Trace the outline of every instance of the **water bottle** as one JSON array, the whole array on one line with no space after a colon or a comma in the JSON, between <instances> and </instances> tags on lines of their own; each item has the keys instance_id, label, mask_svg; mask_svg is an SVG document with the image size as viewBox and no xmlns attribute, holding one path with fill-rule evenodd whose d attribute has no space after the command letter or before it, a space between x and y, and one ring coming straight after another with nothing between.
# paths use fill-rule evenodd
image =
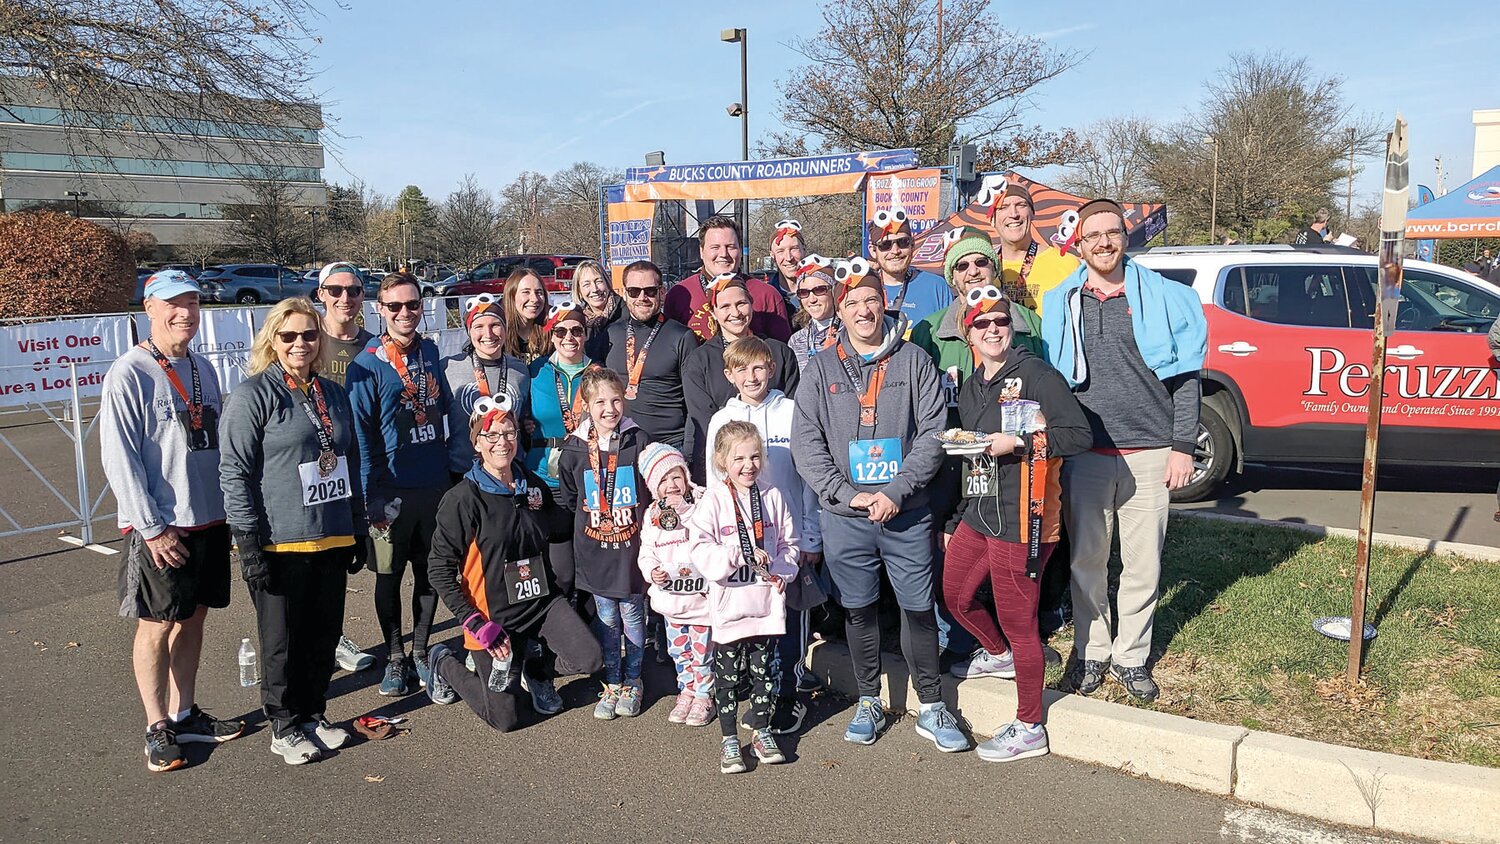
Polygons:
<instances>
[{"instance_id":1,"label":"water bottle","mask_svg":"<svg viewBox=\"0 0 1500 844\"><path fill-rule=\"evenodd\" d=\"M242 687L251 687L259 685L260 679L257 654L249 638L243 638L238 653L240 683Z\"/></svg>"},{"instance_id":2,"label":"water bottle","mask_svg":"<svg viewBox=\"0 0 1500 844\"><path fill-rule=\"evenodd\" d=\"M503 692L507 689L511 664L513 655L512 650L512 657L508 657L503 660L494 659L491 671L487 681L488 688L495 692Z\"/></svg>"}]
</instances>

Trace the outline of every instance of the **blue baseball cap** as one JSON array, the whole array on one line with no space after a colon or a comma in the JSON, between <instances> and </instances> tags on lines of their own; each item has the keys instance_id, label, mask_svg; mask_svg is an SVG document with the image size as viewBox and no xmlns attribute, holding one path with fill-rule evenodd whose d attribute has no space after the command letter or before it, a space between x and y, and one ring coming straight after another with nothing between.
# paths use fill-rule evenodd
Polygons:
<instances>
[{"instance_id":1,"label":"blue baseball cap","mask_svg":"<svg viewBox=\"0 0 1500 844\"><path fill-rule=\"evenodd\" d=\"M190 275L180 270L162 270L150 276L144 286L144 297L166 300L188 293L201 294L201 287Z\"/></svg>"}]
</instances>

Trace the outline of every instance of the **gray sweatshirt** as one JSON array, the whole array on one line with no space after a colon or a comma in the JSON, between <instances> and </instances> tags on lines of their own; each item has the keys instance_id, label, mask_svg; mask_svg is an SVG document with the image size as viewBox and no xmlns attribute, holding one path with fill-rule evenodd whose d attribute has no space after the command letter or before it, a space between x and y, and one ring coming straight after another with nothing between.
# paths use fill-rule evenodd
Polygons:
<instances>
[{"instance_id":1,"label":"gray sweatshirt","mask_svg":"<svg viewBox=\"0 0 1500 844\"><path fill-rule=\"evenodd\" d=\"M475 453L469 435L469 419L475 405L481 397L477 384L470 350L466 344L465 350L442 360L443 372L452 395L448 416L450 437L448 441L449 471L463 474L474 466ZM529 416L530 378L526 365L513 356L503 355L498 361L481 360L489 390L492 396L499 390L503 367L506 391L512 402L512 411L519 421Z\"/></svg>"},{"instance_id":2,"label":"gray sweatshirt","mask_svg":"<svg viewBox=\"0 0 1500 844\"><path fill-rule=\"evenodd\" d=\"M834 347L816 354L802 373L793 425L792 452L797 469L827 511L847 516L864 516L867 512L850 507L848 502L859 492L882 492L904 511L927 505L929 494L926 488L942 463L943 452L934 435L942 430L946 412L938 373L929 354L902 339L907 323L886 317L886 341L868 362L862 359L843 334L839 341L861 373L861 386L868 384L880 360L890 360L884 382L876 400L877 421L874 430L860 425L859 393L852 385ZM857 439L899 438L903 457L900 471L887 483L855 484L850 464L850 445Z\"/></svg>"},{"instance_id":3,"label":"gray sweatshirt","mask_svg":"<svg viewBox=\"0 0 1500 844\"><path fill-rule=\"evenodd\" d=\"M363 536L367 529L349 398L344 388L327 379L319 377L333 427L335 455L344 456L349 472L349 497L305 507L299 465L319 459L319 436L301 406L300 392L294 395L274 368L253 376L231 390L221 428L221 469L225 510L232 529L237 532L255 532L264 545L311 541L330 537Z\"/></svg>"},{"instance_id":4,"label":"gray sweatshirt","mask_svg":"<svg viewBox=\"0 0 1500 844\"><path fill-rule=\"evenodd\" d=\"M118 526L137 531L146 539L156 538L170 525L183 528L201 527L225 521L225 514L219 478L219 450L190 451L187 433L177 414L187 412L185 405L150 352L136 345L122 355L111 366L104 380L99 421L103 470L118 503ZM198 368L207 424L216 425L222 406L215 369L206 358L190 352L188 358L168 358L187 393L192 394L192 365Z\"/></svg>"}]
</instances>

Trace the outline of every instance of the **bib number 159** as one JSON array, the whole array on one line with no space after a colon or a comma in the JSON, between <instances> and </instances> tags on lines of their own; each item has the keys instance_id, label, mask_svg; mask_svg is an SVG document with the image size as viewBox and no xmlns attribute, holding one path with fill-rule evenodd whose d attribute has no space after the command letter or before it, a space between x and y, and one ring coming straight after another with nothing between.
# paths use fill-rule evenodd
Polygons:
<instances>
[{"instance_id":1,"label":"bib number 159","mask_svg":"<svg viewBox=\"0 0 1500 844\"><path fill-rule=\"evenodd\" d=\"M416 445L432 442L436 439L436 430L434 425L429 423L421 426L414 426L410 431L411 444Z\"/></svg>"}]
</instances>

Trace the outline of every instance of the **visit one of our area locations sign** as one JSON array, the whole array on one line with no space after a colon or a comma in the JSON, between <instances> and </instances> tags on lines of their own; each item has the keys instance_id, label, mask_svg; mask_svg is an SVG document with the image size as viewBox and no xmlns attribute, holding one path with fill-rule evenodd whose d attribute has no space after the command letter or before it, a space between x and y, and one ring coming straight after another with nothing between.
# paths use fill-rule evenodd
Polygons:
<instances>
[{"instance_id":1,"label":"visit one of our area locations sign","mask_svg":"<svg viewBox=\"0 0 1500 844\"><path fill-rule=\"evenodd\" d=\"M100 395L107 366L131 345L130 317L122 315L7 325L0 330L0 407L70 400L73 394L75 373L80 398Z\"/></svg>"}]
</instances>

